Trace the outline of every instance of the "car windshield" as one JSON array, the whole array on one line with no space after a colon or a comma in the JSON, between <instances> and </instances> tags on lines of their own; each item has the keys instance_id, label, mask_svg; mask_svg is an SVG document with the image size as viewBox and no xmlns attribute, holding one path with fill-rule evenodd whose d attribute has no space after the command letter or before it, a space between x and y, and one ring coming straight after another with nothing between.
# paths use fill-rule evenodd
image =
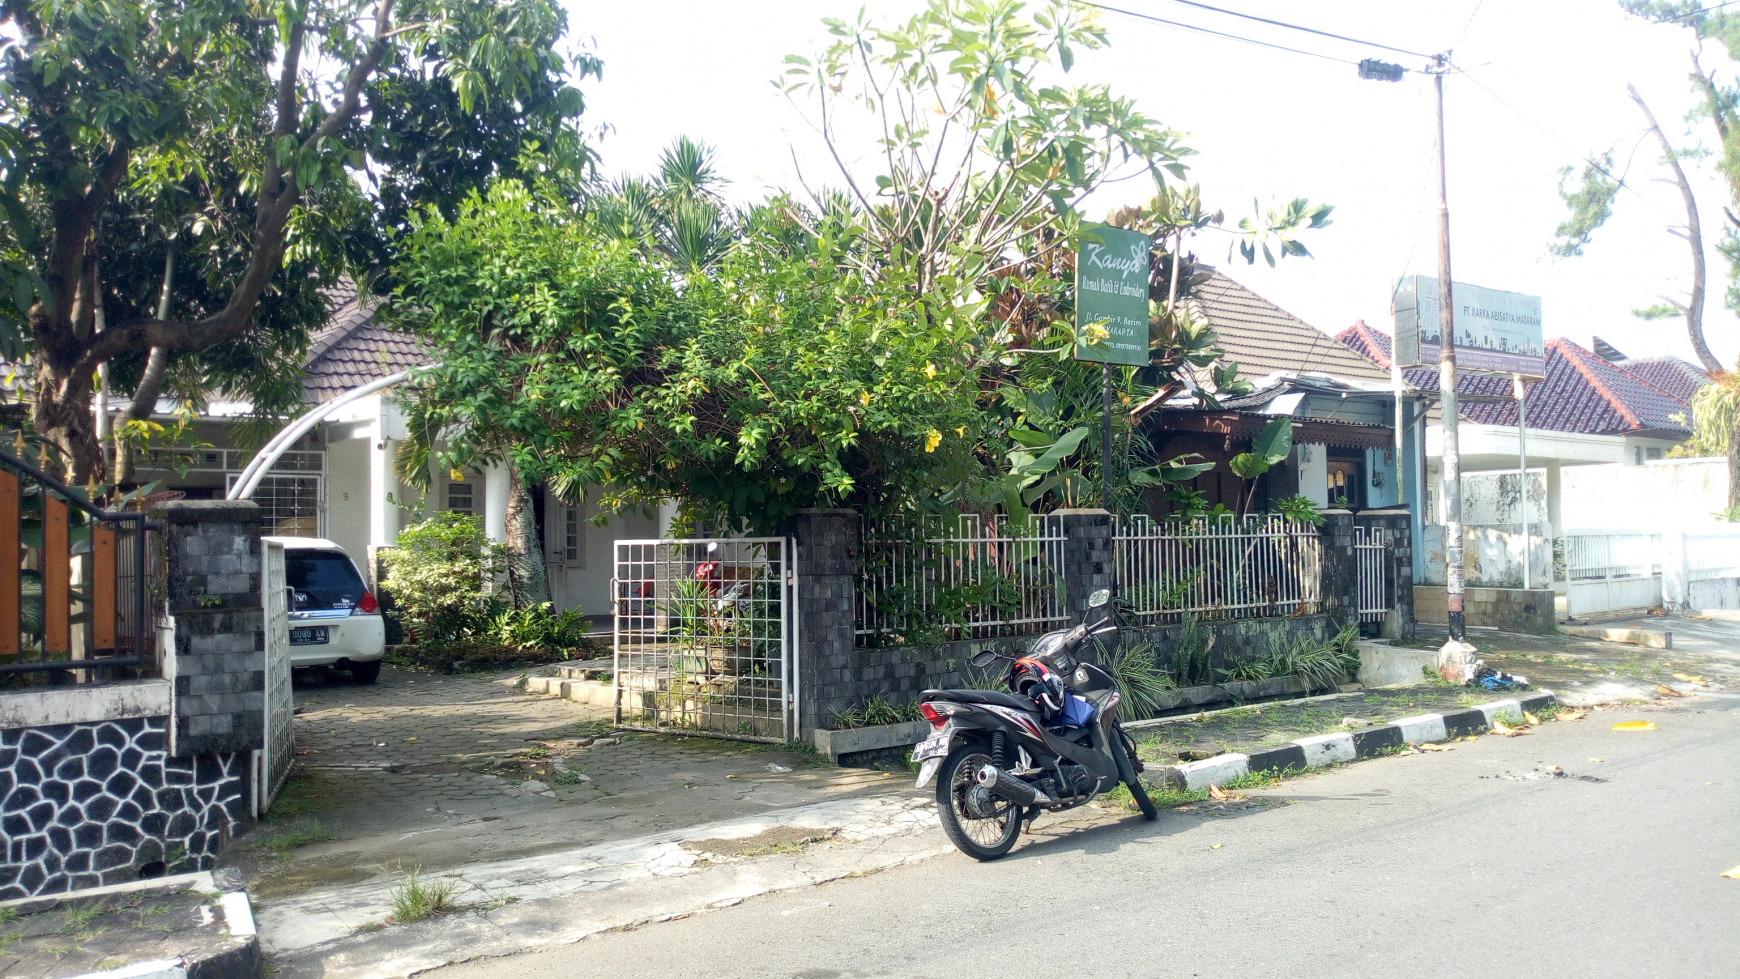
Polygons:
<instances>
[{"instance_id":1,"label":"car windshield","mask_svg":"<svg viewBox=\"0 0 1740 979\"><path fill-rule=\"evenodd\" d=\"M348 557L341 552L326 550L286 550L286 580L295 593L294 610L351 608L359 602L366 589L363 581Z\"/></svg>"}]
</instances>

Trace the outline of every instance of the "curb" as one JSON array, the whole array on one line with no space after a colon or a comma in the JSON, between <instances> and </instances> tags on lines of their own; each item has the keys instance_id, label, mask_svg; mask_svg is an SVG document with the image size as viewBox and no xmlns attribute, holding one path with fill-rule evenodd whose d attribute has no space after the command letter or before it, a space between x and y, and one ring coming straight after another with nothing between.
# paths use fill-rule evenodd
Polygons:
<instances>
[{"instance_id":1,"label":"curb","mask_svg":"<svg viewBox=\"0 0 1740 979\"><path fill-rule=\"evenodd\" d=\"M1650 648L1673 649L1673 639L1672 632L1668 630L1657 631L1644 629L1624 628L1612 628L1593 626L1560 625L1559 630L1562 634L1608 642L1632 644Z\"/></svg>"},{"instance_id":2,"label":"curb","mask_svg":"<svg viewBox=\"0 0 1740 979\"><path fill-rule=\"evenodd\" d=\"M1244 753L1229 753L1190 763L1152 768L1159 787L1200 791L1247 774L1319 768L1387 754L1400 747L1481 733L1491 728L1493 720L1506 712L1519 717L1523 712L1539 710L1557 700L1549 690L1519 698L1501 700L1463 710L1418 715L1351 732L1339 732L1298 739L1288 744Z\"/></svg>"}]
</instances>

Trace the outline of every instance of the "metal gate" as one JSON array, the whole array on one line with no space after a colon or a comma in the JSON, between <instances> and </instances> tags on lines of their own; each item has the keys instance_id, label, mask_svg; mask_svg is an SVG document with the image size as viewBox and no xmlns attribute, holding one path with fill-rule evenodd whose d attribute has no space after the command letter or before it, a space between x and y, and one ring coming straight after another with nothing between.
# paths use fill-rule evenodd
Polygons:
<instances>
[{"instance_id":1,"label":"metal gate","mask_svg":"<svg viewBox=\"0 0 1740 979\"><path fill-rule=\"evenodd\" d=\"M764 741L790 740L796 728L795 568L793 543L789 538L616 540L613 583L615 721L622 727Z\"/></svg>"},{"instance_id":2,"label":"metal gate","mask_svg":"<svg viewBox=\"0 0 1740 979\"><path fill-rule=\"evenodd\" d=\"M284 547L281 542L263 541L262 546L261 599L264 612L265 652L265 674L264 749L253 754L254 795L256 815L264 815L288 776L293 760L293 707L287 590Z\"/></svg>"},{"instance_id":3,"label":"metal gate","mask_svg":"<svg viewBox=\"0 0 1740 979\"><path fill-rule=\"evenodd\" d=\"M1356 586L1359 620L1363 623L1381 623L1393 607L1393 584L1390 580L1388 553L1393 543L1388 530L1380 527L1356 526L1354 541L1356 561Z\"/></svg>"}]
</instances>

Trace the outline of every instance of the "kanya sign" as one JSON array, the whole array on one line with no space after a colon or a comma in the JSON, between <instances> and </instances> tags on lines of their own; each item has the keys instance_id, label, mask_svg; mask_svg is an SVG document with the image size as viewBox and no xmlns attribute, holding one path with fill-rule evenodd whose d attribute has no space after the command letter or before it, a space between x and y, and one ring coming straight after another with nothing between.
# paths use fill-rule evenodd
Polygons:
<instances>
[{"instance_id":1,"label":"kanya sign","mask_svg":"<svg viewBox=\"0 0 1740 979\"><path fill-rule=\"evenodd\" d=\"M1148 333L1150 237L1144 234L1102 225L1083 228L1076 261L1076 356L1079 360L1140 366L1149 363Z\"/></svg>"}]
</instances>

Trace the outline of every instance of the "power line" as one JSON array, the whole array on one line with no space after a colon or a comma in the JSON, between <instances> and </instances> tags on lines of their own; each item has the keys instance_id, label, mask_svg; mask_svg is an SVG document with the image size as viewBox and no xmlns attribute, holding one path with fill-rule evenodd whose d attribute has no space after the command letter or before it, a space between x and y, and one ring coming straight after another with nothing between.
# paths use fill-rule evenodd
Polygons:
<instances>
[{"instance_id":1,"label":"power line","mask_svg":"<svg viewBox=\"0 0 1740 979\"><path fill-rule=\"evenodd\" d=\"M1451 49L1459 46L1462 40L1468 32L1483 5L1484 0L1476 0L1475 5L1463 27Z\"/></svg>"},{"instance_id":2,"label":"power line","mask_svg":"<svg viewBox=\"0 0 1740 979\"><path fill-rule=\"evenodd\" d=\"M1317 29L1214 6L1194 0L1170 0L1175 3L1316 35L1422 58L1429 58L1433 56L1384 44L1354 38Z\"/></svg>"},{"instance_id":3,"label":"power line","mask_svg":"<svg viewBox=\"0 0 1740 979\"><path fill-rule=\"evenodd\" d=\"M1357 67L1358 62L1317 52L1285 46L1212 29L1192 24L1170 20L1153 15L1124 9L1086 0L1072 0L1078 5L1097 9L1167 26L1287 52L1319 58Z\"/></svg>"},{"instance_id":4,"label":"power line","mask_svg":"<svg viewBox=\"0 0 1740 979\"><path fill-rule=\"evenodd\" d=\"M1693 10L1679 16L1667 19L1664 23L1689 19L1716 10L1740 3L1740 0L1726 0L1726 2L1714 4L1710 6Z\"/></svg>"}]
</instances>

